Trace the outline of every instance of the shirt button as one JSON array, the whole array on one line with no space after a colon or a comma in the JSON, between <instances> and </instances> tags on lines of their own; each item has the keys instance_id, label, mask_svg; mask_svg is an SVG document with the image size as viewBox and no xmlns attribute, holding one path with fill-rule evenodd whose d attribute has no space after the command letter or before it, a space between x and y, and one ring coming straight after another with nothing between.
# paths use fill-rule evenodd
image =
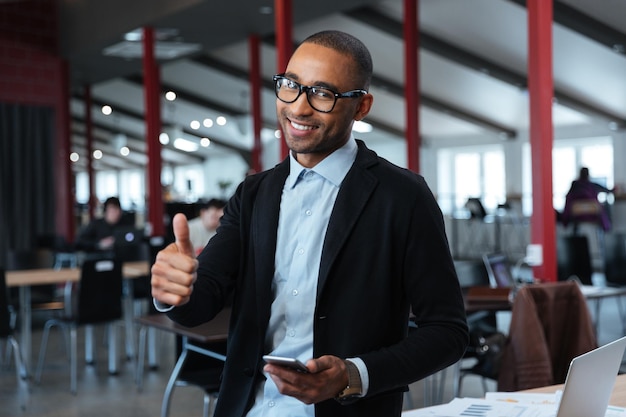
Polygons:
<instances>
[{"instance_id":1,"label":"shirt button","mask_svg":"<svg viewBox=\"0 0 626 417\"><path fill-rule=\"evenodd\" d=\"M269 401L268 404L269 407L273 407L275 406L275 402L273 401Z\"/></svg>"},{"instance_id":2,"label":"shirt button","mask_svg":"<svg viewBox=\"0 0 626 417\"><path fill-rule=\"evenodd\" d=\"M293 290L292 293L293 296L297 296L299 294L298 290Z\"/></svg>"},{"instance_id":3,"label":"shirt button","mask_svg":"<svg viewBox=\"0 0 626 417\"><path fill-rule=\"evenodd\" d=\"M302 255L305 252L303 248L301 248L298 250L298 254Z\"/></svg>"},{"instance_id":4,"label":"shirt button","mask_svg":"<svg viewBox=\"0 0 626 417\"><path fill-rule=\"evenodd\" d=\"M292 330L289 330L288 334L290 337L294 337L296 335L296 331L294 329L290 329Z\"/></svg>"},{"instance_id":5,"label":"shirt button","mask_svg":"<svg viewBox=\"0 0 626 417\"><path fill-rule=\"evenodd\" d=\"M305 213L307 216L311 216L312 215L312 211L310 210L306 210Z\"/></svg>"}]
</instances>

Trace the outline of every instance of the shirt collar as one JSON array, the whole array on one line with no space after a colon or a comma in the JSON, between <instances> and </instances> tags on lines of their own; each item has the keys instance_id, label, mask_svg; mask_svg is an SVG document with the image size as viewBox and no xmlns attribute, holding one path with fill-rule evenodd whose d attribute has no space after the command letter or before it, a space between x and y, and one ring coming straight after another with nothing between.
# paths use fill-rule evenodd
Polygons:
<instances>
[{"instance_id":1,"label":"shirt collar","mask_svg":"<svg viewBox=\"0 0 626 417\"><path fill-rule=\"evenodd\" d=\"M336 150L321 161L312 169L305 168L297 161L292 152L289 153L290 161L290 173L286 185L290 188L294 187L302 172L309 170L317 173L336 186L339 187L356 158L358 148L354 138L351 134L349 140L341 147Z\"/></svg>"}]
</instances>

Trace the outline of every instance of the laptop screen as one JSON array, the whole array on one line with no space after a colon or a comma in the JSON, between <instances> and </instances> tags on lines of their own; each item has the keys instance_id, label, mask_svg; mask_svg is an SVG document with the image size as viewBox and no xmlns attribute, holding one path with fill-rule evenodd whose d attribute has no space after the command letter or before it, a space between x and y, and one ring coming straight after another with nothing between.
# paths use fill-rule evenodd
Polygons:
<instances>
[{"instance_id":1,"label":"laptop screen","mask_svg":"<svg viewBox=\"0 0 626 417\"><path fill-rule=\"evenodd\" d=\"M114 244L115 258L121 261L130 261L141 260L143 255L142 250L142 244L144 235L142 230L131 226L122 226L115 229L114 234L115 242Z\"/></svg>"},{"instance_id":2,"label":"laptop screen","mask_svg":"<svg viewBox=\"0 0 626 417\"><path fill-rule=\"evenodd\" d=\"M488 274L491 287L498 288L511 288L515 287L515 281L511 273L509 262L505 254L497 253L492 254L484 254L483 259Z\"/></svg>"}]
</instances>

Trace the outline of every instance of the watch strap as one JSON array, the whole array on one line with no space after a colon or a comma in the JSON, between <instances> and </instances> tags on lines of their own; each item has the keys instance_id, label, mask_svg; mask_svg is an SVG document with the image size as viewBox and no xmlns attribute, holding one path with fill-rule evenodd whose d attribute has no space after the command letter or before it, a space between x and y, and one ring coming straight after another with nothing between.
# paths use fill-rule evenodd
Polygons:
<instances>
[{"instance_id":1,"label":"watch strap","mask_svg":"<svg viewBox=\"0 0 626 417\"><path fill-rule=\"evenodd\" d=\"M362 383L359 371L356 365L352 362L348 360L344 360L345 365L348 372L348 385L337 395L335 399L340 402L344 402L356 399L362 394Z\"/></svg>"}]
</instances>

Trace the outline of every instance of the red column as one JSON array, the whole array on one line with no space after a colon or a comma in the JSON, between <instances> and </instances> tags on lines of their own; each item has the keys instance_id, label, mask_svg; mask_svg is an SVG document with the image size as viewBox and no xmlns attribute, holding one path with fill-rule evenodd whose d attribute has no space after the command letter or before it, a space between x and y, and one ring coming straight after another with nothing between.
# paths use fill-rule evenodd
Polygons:
<instances>
[{"instance_id":1,"label":"red column","mask_svg":"<svg viewBox=\"0 0 626 417\"><path fill-rule=\"evenodd\" d=\"M291 0L275 0L275 27L276 37L277 59L277 73L281 73L285 71L293 50L292 29L293 22L292 11L292 5ZM281 146L280 159L285 158L288 154L288 149L285 140L281 139Z\"/></svg>"},{"instance_id":2,"label":"red column","mask_svg":"<svg viewBox=\"0 0 626 417\"><path fill-rule=\"evenodd\" d=\"M87 173L89 181L89 215L90 219L94 218L97 205L97 201L95 183L95 173L93 167L93 133L92 110L92 102L91 89L89 85L84 85L84 92L85 114L86 157L87 159Z\"/></svg>"},{"instance_id":3,"label":"red column","mask_svg":"<svg viewBox=\"0 0 626 417\"><path fill-rule=\"evenodd\" d=\"M543 264L533 268L534 276L547 281L557 281L556 250L556 222L552 199L552 158L553 136L552 113L553 89L552 58L552 27L553 7L552 2L541 0L527 0L528 18L528 83L530 103L530 132L533 202L533 213L531 219L531 243L541 245L543 252Z\"/></svg>"},{"instance_id":4,"label":"red column","mask_svg":"<svg viewBox=\"0 0 626 417\"><path fill-rule=\"evenodd\" d=\"M419 58L418 5L418 0L403 0L404 14L403 32L404 42L405 68L405 92L406 124L407 168L415 172L419 172L420 129L419 118Z\"/></svg>"},{"instance_id":5,"label":"red column","mask_svg":"<svg viewBox=\"0 0 626 417\"><path fill-rule=\"evenodd\" d=\"M161 181L161 145L159 141L159 135L161 130L160 89L159 69L154 54L154 28L146 27L143 31L143 50L144 94L146 129L146 138L148 162L147 182L148 212L148 219L151 224L151 236L164 236L165 230L163 219L163 207Z\"/></svg>"},{"instance_id":6,"label":"red column","mask_svg":"<svg viewBox=\"0 0 626 417\"><path fill-rule=\"evenodd\" d=\"M56 104L57 138L58 150L56 165L58 174L58 178L56 184L58 184L56 206L57 231L65 236L68 241L73 241L75 232L74 209L75 197L71 164L69 158L71 147L70 118L69 73L69 66L66 61L61 60L59 66L59 88L58 101Z\"/></svg>"},{"instance_id":7,"label":"red column","mask_svg":"<svg viewBox=\"0 0 626 417\"><path fill-rule=\"evenodd\" d=\"M261 135L262 124L261 107L261 89L260 52L259 54L260 44L260 40L258 35L254 34L249 36L249 59L250 71L249 75L250 79L251 101L251 109L253 124L253 134L254 142L252 152L252 156L251 167L254 172L260 172L262 169L261 156L262 152Z\"/></svg>"}]
</instances>

